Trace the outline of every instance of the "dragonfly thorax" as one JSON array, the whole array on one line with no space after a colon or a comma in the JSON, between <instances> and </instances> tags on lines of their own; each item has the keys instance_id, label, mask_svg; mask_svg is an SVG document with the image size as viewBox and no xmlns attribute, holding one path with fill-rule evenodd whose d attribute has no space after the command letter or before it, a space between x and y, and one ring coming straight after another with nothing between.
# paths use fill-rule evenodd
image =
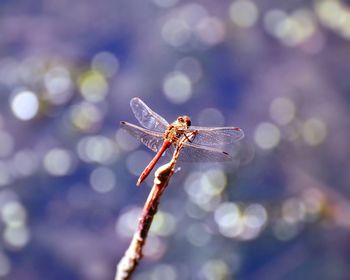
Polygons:
<instances>
[{"instance_id":1,"label":"dragonfly thorax","mask_svg":"<svg viewBox=\"0 0 350 280\"><path fill-rule=\"evenodd\" d=\"M191 121L189 117L187 116L179 116L176 121L175 121L167 127L167 128L164 134L164 138L170 142L172 143L177 141L181 136L183 136L191 124Z\"/></svg>"}]
</instances>

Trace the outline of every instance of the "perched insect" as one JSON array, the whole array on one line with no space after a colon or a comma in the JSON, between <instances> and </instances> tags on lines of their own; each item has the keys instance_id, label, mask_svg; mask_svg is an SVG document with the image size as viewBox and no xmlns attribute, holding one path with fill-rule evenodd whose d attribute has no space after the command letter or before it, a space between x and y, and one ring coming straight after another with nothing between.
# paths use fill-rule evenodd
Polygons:
<instances>
[{"instance_id":1,"label":"perched insect","mask_svg":"<svg viewBox=\"0 0 350 280\"><path fill-rule=\"evenodd\" d=\"M232 159L228 153L219 149L220 146L236 142L244 137L242 129L235 127L203 127L191 126L191 119L187 116L179 116L174 122L170 124L162 117L153 111L140 99L136 97L130 101L131 109L139 122L144 128L122 121L121 126L130 134L139 140L145 145L156 153L152 160L141 174L137 182L137 186L143 182L160 158L172 145L176 145L184 136L187 140L181 153L180 159L184 161L211 161L215 162L222 161L227 161Z\"/></svg>"}]
</instances>

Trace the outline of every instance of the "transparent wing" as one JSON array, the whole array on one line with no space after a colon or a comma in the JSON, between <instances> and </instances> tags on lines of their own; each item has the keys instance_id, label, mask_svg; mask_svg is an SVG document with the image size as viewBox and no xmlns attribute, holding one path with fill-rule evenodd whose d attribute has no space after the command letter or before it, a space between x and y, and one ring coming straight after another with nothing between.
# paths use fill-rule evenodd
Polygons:
<instances>
[{"instance_id":1,"label":"transparent wing","mask_svg":"<svg viewBox=\"0 0 350 280\"><path fill-rule=\"evenodd\" d=\"M130 104L132 110L136 118L142 126L146 128L151 130L155 130L160 132L164 132L169 124L168 123L165 119L153 111L139 98L136 97L131 99Z\"/></svg>"},{"instance_id":2,"label":"transparent wing","mask_svg":"<svg viewBox=\"0 0 350 280\"><path fill-rule=\"evenodd\" d=\"M183 148L180 153L179 161L186 162L220 162L231 161L232 157L227 153L219 149L218 149L211 147L205 147L191 143L187 143ZM168 158L172 156L174 151L174 146L171 146L169 150L165 154Z\"/></svg>"},{"instance_id":3,"label":"transparent wing","mask_svg":"<svg viewBox=\"0 0 350 280\"><path fill-rule=\"evenodd\" d=\"M217 146L229 144L236 142L243 138L244 134L243 130L237 127L212 127L214 128L206 127L201 127L191 126L188 132L196 131L196 135L192 141L193 144L196 144L208 146Z\"/></svg>"},{"instance_id":4,"label":"transparent wing","mask_svg":"<svg viewBox=\"0 0 350 280\"><path fill-rule=\"evenodd\" d=\"M142 128L132 124L124 121L120 123L121 127L124 129L131 135L137 139L150 149L155 152L159 150L162 145L163 141L163 134L161 133L157 133L157 132Z\"/></svg>"},{"instance_id":5,"label":"transparent wing","mask_svg":"<svg viewBox=\"0 0 350 280\"><path fill-rule=\"evenodd\" d=\"M218 162L229 161L233 158L227 153L221 150L214 147L204 146L199 145L192 142L193 143L185 143L184 148L181 150L179 160L186 162ZM163 143L163 134L161 133L142 128L133 124L124 121L120 123L122 128L124 129L131 135L137 139L150 149L156 153L161 147ZM174 150L173 144L170 149L166 153L166 157L171 158L173 154Z\"/></svg>"}]
</instances>

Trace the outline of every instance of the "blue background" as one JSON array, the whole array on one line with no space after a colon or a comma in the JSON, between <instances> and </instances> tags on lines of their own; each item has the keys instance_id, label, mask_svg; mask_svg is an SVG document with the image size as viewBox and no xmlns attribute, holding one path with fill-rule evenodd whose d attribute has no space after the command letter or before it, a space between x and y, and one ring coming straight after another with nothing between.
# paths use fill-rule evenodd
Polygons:
<instances>
[{"instance_id":1,"label":"blue background","mask_svg":"<svg viewBox=\"0 0 350 280\"><path fill-rule=\"evenodd\" d=\"M254 1L249 0L188 2L179 0L115 1L2 1L0 5L0 194L0 276L4 279L112 279L118 262L128 245L153 178L138 188L134 187L138 176L153 154L118 128L120 120L137 123L129 106L130 98L137 96L170 122L183 113L191 116L193 125L242 127L246 136L239 144L225 148L235 157L232 162L224 164L180 164L182 170L175 174L161 201L160 212L148 239L144 258L135 273L135 279L348 279L350 213L349 168L350 13L348 3L340 1Z\"/></svg>"}]
</instances>

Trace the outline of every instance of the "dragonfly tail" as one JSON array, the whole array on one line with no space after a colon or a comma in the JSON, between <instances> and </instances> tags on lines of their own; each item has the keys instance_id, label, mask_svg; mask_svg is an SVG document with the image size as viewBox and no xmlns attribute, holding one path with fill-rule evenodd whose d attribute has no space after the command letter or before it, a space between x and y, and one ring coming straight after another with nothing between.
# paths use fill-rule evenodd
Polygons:
<instances>
[{"instance_id":1,"label":"dragonfly tail","mask_svg":"<svg viewBox=\"0 0 350 280\"><path fill-rule=\"evenodd\" d=\"M146 176L141 176L144 174L140 174L142 175L138 178L136 185L138 187L139 187L141 183L145 180Z\"/></svg>"},{"instance_id":2,"label":"dragonfly tail","mask_svg":"<svg viewBox=\"0 0 350 280\"><path fill-rule=\"evenodd\" d=\"M164 141L163 145L162 146L150 163L148 165L141 174L137 181L136 186L139 186L146 178L152 170L159 159L165 151L166 149L170 147L171 143L168 141Z\"/></svg>"}]
</instances>

